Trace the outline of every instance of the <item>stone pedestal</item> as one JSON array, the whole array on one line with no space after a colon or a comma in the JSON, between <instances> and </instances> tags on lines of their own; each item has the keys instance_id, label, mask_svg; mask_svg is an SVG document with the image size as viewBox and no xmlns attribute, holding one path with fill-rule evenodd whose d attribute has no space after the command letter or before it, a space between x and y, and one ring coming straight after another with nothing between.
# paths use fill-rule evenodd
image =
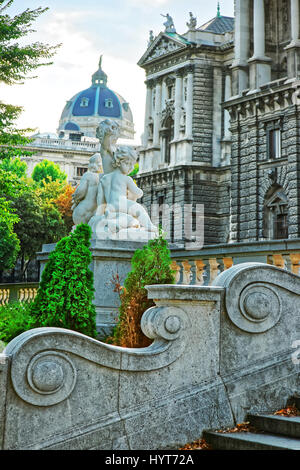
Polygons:
<instances>
[{"instance_id":1,"label":"stone pedestal","mask_svg":"<svg viewBox=\"0 0 300 470\"><path fill-rule=\"evenodd\" d=\"M114 287L113 278L118 275L122 286L128 273L131 269L131 260L134 253L137 249L142 249L147 242L115 241L108 240L91 240L92 262L90 266L94 276L94 281L95 293L94 302L97 314L96 321L98 334L100 339L110 334L118 319L120 301L118 293L114 291ZM56 244L44 244L41 252L37 254L41 265L40 277L51 252L55 249Z\"/></svg>"}]
</instances>

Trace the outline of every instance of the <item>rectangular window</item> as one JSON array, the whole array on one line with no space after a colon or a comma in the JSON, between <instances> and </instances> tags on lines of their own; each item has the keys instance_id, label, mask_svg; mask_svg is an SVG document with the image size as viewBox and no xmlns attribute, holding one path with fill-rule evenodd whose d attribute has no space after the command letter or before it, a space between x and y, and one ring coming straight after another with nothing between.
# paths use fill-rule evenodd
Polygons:
<instances>
[{"instance_id":1,"label":"rectangular window","mask_svg":"<svg viewBox=\"0 0 300 470\"><path fill-rule=\"evenodd\" d=\"M81 177L86 171L87 173L87 168L83 167L77 167L76 170L76 175L77 177Z\"/></svg>"},{"instance_id":2,"label":"rectangular window","mask_svg":"<svg viewBox=\"0 0 300 470\"><path fill-rule=\"evenodd\" d=\"M288 229L287 218L287 214L277 214L274 220L274 238L277 239L284 239L288 238Z\"/></svg>"},{"instance_id":3,"label":"rectangular window","mask_svg":"<svg viewBox=\"0 0 300 470\"><path fill-rule=\"evenodd\" d=\"M276 159L281 158L281 133L280 129L272 129L268 131L268 158L271 159Z\"/></svg>"}]
</instances>

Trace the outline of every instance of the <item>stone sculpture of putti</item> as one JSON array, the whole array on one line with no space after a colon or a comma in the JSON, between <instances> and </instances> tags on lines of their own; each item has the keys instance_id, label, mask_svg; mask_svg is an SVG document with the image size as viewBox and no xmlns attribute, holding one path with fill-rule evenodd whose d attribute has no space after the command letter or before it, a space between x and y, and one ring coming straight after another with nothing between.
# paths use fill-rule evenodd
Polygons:
<instances>
[{"instance_id":1,"label":"stone sculpture of putti","mask_svg":"<svg viewBox=\"0 0 300 470\"><path fill-rule=\"evenodd\" d=\"M136 202L143 194L142 190L138 188L134 181L128 174L133 170L137 157L135 150L127 146L118 146L112 160L113 171L107 174L103 175L99 182L97 200L97 208L95 216L91 219L89 223L98 239L108 238L111 239L125 239L129 238L133 240L154 238L157 233L157 227L153 225L147 212L142 205Z\"/></svg>"},{"instance_id":2,"label":"stone sculpture of putti","mask_svg":"<svg viewBox=\"0 0 300 470\"><path fill-rule=\"evenodd\" d=\"M99 180L99 176L101 169L101 157L99 153L95 153L89 160L88 171L84 173L77 188L72 197L73 220L75 225L82 223L88 223L97 208L97 196Z\"/></svg>"},{"instance_id":3,"label":"stone sculpture of putti","mask_svg":"<svg viewBox=\"0 0 300 470\"><path fill-rule=\"evenodd\" d=\"M136 151L132 147L126 146L115 146L120 133L119 125L112 120L106 119L100 123L96 133L101 145L100 154L96 154L90 159L89 170L83 176L80 183L73 196L73 218L74 224L87 223L91 226L94 239L114 239L147 240L155 237L158 232L157 228L153 225L147 212L142 205L135 201L143 196L143 191L137 186L132 178L128 175L133 169L137 159ZM100 175L101 160L104 174Z\"/></svg>"}]
</instances>

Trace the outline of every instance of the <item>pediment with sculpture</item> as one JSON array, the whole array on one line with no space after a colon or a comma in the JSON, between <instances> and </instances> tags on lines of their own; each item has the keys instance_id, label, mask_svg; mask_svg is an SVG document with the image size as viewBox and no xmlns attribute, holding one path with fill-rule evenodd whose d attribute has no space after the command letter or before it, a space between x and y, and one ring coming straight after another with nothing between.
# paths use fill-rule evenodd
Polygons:
<instances>
[{"instance_id":1,"label":"pediment with sculpture","mask_svg":"<svg viewBox=\"0 0 300 470\"><path fill-rule=\"evenodd\" d=\"M161 57L166 56L176 51L185 49L188 46L180 40L175 38L171 38L166 33L160 33L152 42L145 53L142 57L138 63L141 66L151 61Z\"/></svg>"}]
</instances>

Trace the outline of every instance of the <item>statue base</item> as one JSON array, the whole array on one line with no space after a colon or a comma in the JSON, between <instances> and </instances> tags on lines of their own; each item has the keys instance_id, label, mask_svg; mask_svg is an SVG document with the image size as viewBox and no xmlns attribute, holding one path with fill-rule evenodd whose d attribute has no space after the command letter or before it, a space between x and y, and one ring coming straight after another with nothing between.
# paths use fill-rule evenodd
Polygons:
<instances>
[{"instance_id":1,"label":"statue base","mask_svg":"<svg viewBox=\"0 0 300 470\"><path fill-rule=\"evenodd\" d=\"M104 240L92 239L91 242L92 262L90 268L94 276L94 282L95 292L93 302L96 308L96 322L98 335L98 339L102 339L111 334L114 327L118 321L120 301L118 292L115 292L115 281L119 282L122 286L128 273L131 269L131 260L134 253L137 249L142 249L147 242L135 241ZM36 258L40 261L40 279L50 253L55 249L56 244L45 244Z\"/></svg>"}]
</instances>

